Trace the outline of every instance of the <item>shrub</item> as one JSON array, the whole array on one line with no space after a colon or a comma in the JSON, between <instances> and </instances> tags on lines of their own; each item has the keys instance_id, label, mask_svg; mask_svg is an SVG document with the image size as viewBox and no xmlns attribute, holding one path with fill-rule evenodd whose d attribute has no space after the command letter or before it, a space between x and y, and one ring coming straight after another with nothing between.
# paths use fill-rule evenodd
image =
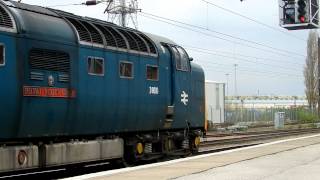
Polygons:
<instances>
[{"instance_id":1,"label":"shrub","mask_svg":"<svg viewBox=\"0 0 320 180\"><path fill-rule=\"evenodd\" d=\"M313 123L317 121L318 120L317 115L314 114L310 111L303 109L298 109L297 116L298 114L298 119L300 123Z\"/></svg>"}]
</instances>

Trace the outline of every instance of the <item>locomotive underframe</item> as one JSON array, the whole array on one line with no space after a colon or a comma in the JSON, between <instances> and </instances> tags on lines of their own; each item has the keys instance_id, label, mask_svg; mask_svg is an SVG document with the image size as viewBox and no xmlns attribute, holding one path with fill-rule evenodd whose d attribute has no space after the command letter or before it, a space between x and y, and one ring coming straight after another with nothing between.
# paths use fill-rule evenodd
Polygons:
<instances>
[{"instance_id":1,"label":"locomotive underframe","mask_svg":"<svg viewBox=\"0 0 320 180\"><path fill-rule=\"evenodd\" d=\"M36 141L35 139L25 140L22 142L29 142L29 144L21 143L21 141L1 143L0 152L0 173L21 170L44 168L48 168L56 166L103 161L121 160L119 162L126 164L135 164L142 161L158 159L163 157L172 156L186 156L198 150L197 138L202 136L203 131L199 129L192 129L194 130L167 131L143 133L139 134L131 133L103 136L99 136L94 139L70 139L66 141L67 137L50 139L41 139L44 141Z\"/></svg>"}]
</instances>

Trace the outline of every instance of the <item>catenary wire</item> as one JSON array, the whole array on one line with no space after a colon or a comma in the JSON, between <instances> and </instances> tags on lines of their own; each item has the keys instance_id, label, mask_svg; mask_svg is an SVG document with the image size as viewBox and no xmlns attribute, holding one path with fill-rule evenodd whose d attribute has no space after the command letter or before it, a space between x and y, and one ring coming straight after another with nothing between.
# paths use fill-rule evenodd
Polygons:
<instances>
[{"instance_id":1,"label":"catenary wire","mask_svg":"<svg viewBox=\"0 0 320 180\"><path fill-rule=\"evenodd\" d=\"M246 55L238 53L229 52L227 51L223 51L208 49L192 46L184 44L182 46L186 48L190 48L197 49L205 51L213 52L217 53L228 54L232 54L243 57L256 59L270 61L276 61L277 63L279 62L287 64L289 63L293 65L302 65L302 66L306 64L302 63L301 63L294 61L296 62L282 60L276 59L265 58L261 57Z\"/></svg>"},{"instance_id":2,"label":"catenary wire","mask_svg":"<svg viewBox=\"0 0 320 180\"><path fill-rule=\"evenodd\" d=\"M236 57L220 54L218 54L214 52L210 52L192 48L185 48L191 51L193 51L197 52L211 55L218 56L230 59L243 61L255 64L261 65L268 66L276 68L280 68L285 70L290 71L287 66L283 66L270 64L265 63L256 61L254 61L242 58ZM294 69L294 71L300 70L302 69Z\"/></svg>"},{"instance_id":3,"label":"catenary wire","mask_svg":"<svg viewBox=\"0 0 320 180\"><path fill-rule=\"evenodd\" d=\"M77 4L63 4L57 5L45 6L50 8L59 7L72 6L80 5L84 5L81 3Z\"/></svg>"},{"instance_id":4,"label":"catenary wire","mask_svg":"<svg viewBox=\"0 0 320 180\"><path fill-rule=\"evenodd\" d=\"M143 14L139 14L140 16L151 19L168 24L187 30L195 32L201 34L206 35L206 36L218 39L229 42L233 44L236 44L244 46L251 48L256 49L261 51L270 53L275 54L286 57L290 56L291 57L297 59L302 59L295 56L292 56L292 54L286 54L275 51L269 50L270 49L265 49L254 46L253 46L246 44L240 42L234 41L210 34L200 31L187 27L170 22L163 20L148 16L147 16Z\"/></svg>"},{"instance_id":5,"label":"catenary wire","mask_svg":"<svg viewBox=\"0 0 320 180\"><path fill-rule=\"evenodd\" d=\"M260 71L249 69L246 70L249 71L256 72L265 73L276 74L288 76L302 77L302 75L292 74L287 72L283 72L269 71L261 71L260 69ZM216 62L214 62L210 60L202 60L197 62L203 64L205 61L206 65L211 64L213 64L221 66L227 66L228 68L231 67L231 65L218 63ZM248 66L240 66L243 68L248 68ZM234 64L233 62L232 66L233 64Z\"/></svg>"},{"instance_id":6,"label":"catenary wire","mask_svg":"<svg viewBox=\"0 0 320 180\"><path fill-rule=\"evenodd\" d=\"M239 76L253 74L262 77L278 78L278 80L281 75L281 77L280 79L284 78L297 79L303 79L303 76L297 76L299 75L294 76L287 74L276 74L274 73L270 74L266 74L266 72L258 71L253 71L244 69L240 69L238 66L237 71L242 72L248 73L246 74L238 74ZM233 73L229 73L234 71L235 70L230 67L231 68L222 68L225 70L221 70L221 65L217 64L206 64L206 66L203 66L203 67L207 73L212 72L219 72L231 74ZM252 79L252 76L251 77Z\"/></svg>"},{"instance_id":7,"label":"catenary wire","mask_svg":"<svg viewBox=\"0 0 320 180\"><path fill-rule=\"evenodd\" d=\"M188 26L194 28L200 29L206 31L207 31L224 36L230 38L246 42L247 43L249 43L260 46L274 50L282 52L285 52L291 54L295 54L295 55L304 57L306 56L295 52L286 50L273 47L272 46L257 42L249 40L232 35L224 33L218 31L212 30L199 26L183 22L167 18L156 15L149 13L148 13L141 11L140 13L144 14L148 16L156 17L157 18L162 19L176 23L182 24L186 26Z\"/></svg>"},{"instance_id":8,"label":"catenary wire","mask_svg":"<svg viewBox=\"0 0 320 180\"><path fill-rule=\"evenodd\" d=\"M234 11L218 5L206 0L199 0L201 1L208 4L220 9L227 12L232 14L243 18L255 23L263 26L267 28L271 29L275 31L277 31L286 35L302 41L308 41L305 39L303 39L294 35L290 34L287 32L279 30L279 29L272 26L264 23L257 20L244 15Z\"/></svg>"}]
</instances>

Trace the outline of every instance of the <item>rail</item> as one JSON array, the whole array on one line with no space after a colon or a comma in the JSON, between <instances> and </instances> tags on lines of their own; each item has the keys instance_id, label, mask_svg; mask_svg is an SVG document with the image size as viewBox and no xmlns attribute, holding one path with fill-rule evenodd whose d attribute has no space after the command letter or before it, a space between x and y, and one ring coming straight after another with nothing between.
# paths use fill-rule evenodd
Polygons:
<instances>
[{"instance_id":1,"label":"rail","mask_svg":"<svg viewBox=\"0 0 320 180\"><path fill-rule=\"evenodd\" d=\"M236 148L240 146L247 146L255 144L259 144L267 142L277 138L281 138L291 136L307 134L314 133L320 133L320 129L318 128L309 128L307 129L300 129L288 130L266 131L255 132L239 133L235 133L226 135L210 134L205 138L203 139L201 144L200 145L200 152L210 151L215 150L215 151L220 150L227 149Z\"/></svg>"}]
</instances>

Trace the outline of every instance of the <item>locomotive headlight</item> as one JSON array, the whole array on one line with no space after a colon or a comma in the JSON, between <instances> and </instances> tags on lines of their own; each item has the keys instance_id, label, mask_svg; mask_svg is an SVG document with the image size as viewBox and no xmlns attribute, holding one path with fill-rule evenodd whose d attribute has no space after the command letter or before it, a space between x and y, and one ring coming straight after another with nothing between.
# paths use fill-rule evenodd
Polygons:
<instances>
[{"instance_id":1,"label":"locomotive headlight","mask_svg":"<svg viewBox=\"0 0 320 180\"><path fill-rule=\"evenodd\" d=\"M142 143L137 143L136 146L136 150L138 154L142 154L144 152L144 148Z\"/></svg>"},{"instance_id":2,"label":"locomotive headlight","mask_svg":"<svg viewBox=\"0 0 320 180\"><path fill-rule=\"evenodd\" d=\"M197 148L200 144L200 137L198 135L196 138L195 136L194 143Z\"/></svg>"}]
</instances>

